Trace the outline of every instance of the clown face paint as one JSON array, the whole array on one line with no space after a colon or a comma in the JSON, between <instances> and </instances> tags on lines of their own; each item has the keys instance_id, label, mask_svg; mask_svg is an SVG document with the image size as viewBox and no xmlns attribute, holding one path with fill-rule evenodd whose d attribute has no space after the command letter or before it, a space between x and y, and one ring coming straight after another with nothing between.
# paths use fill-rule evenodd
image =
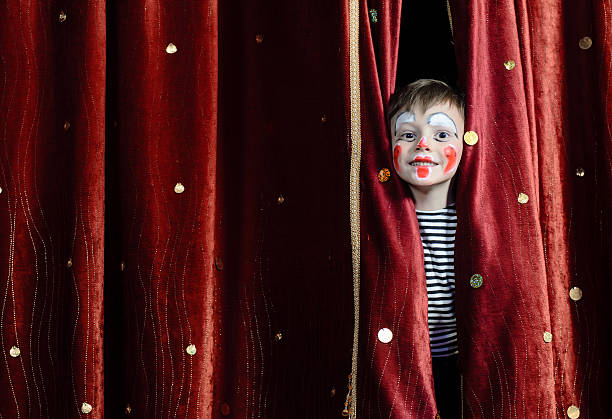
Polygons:
<instances>
[{"instance_id":1,"label":"clown face paint","mask_svg":"<svg viewBox=\"0 0 612 419\"><path fill-rule=\"evenodd\" d=\"M423 136L419 141L417 145L417 147L426 148L429 146L427 142L427 140L425 136Z\"/></svg>"},{"instance_id":2,"label":"clown face paint","mask_svg":"<svg viewBox=\"0 0 612 419\"><path fill-rule=\"evenodd\" d=\"M418 180L427 180L430 176L432 172L432 168L436 166L430 165L434 163L434 161L432 157L428 155L416 155L414 159L411 163L416 170L416 176ZM419 165L421 164L428 164L426 165Z\"/></svg>"},{"instance_id":3,"label":"clown face paint","mask_svg":"<svg viewBox=\"0 0 612 419\"><path fill-rule=\"evenodd\" d=\"M457 158L457 152L455 147L451 144L448 145L448 146L444 148L444 154L447 159L447 164L444 169L444 174L446 174L453 170L456 166Z\"/></svg>"},{"instance_id":4,"label":"clown face paint","mask_svg":"<svg viewBox=\"0 0 612 419\"><path fill-rule=\"evenodd\" d=\"M449 130L457 137L457 129L455 124L453 120L446 114L442 112L431 114L427 120L428 125L432 126L436 126L445 128Z\"/></svg>"},{"instance_id":5,"label":"clown face paint","mask_svg":"<svg viewBox=\"0 0 612 419\"><path fill-rule=\"evenodd\" d=\"M394 161L394 166L397 172L399 169L399 156L401 155L402 151L402 149L400 145L396 145L394 149L393 155Z\"/></svg>"},{"instance_id":6,"label":"clown face paint","mask_svg":"<svg viewBox=\"0 0 612 419\"><path fill-rule=\"evenodd\" d=\"M400 126L404 123L411 123L415 121L415 117L414 113L410 112L403 112L403 113L399 115L396 121L395 128L395 134L398 131Z\"/></svg>"},{"instance_id":7,"label":"clown face paint","mask_svg":"<svg viewBox=\"0 0 612 419\"><path fill-rule=\"evenodd\" d=\"M393 167L400 178L411 186L414 192L415 188L424 193L430 194L440 190L440 194L445 197L450 183L460 163L463 147L462 139L464 127L463 116L461 110L447 103L437 103L424 110L421 106L411 109L401 109L392 120L391 131L395 130L392 140L391 154Z\"/></svg>"},{"instance_id":8,"label":"clown face paint","mask_svg":"<svg viewBox=\"0 0 612 419\"><path fill-rule=\"evenodd\" d=\"M431 168L429 167L418 167L417 170L417 178L420 180L426 180L430 177L431 173Z\"/></svg>"}]
</instances>

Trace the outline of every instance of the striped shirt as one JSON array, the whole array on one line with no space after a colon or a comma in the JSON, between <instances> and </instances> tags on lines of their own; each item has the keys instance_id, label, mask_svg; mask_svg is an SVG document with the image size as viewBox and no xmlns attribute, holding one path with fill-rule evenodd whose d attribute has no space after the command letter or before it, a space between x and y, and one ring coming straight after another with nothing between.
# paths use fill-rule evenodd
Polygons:
<instances>
[{"instance_id":1,"label":"striped shirt","mask_svg":"<svg viewBox=\"0 0 612 419\"><path fill-rule=\"evenodd\" d=\"M452 204L446 208L434 211L416 211L423 246L428 300L428 319L431 353L432 357L445 357L458 353L455 308L454 244L457 221L455 205Z\"/></svg>"}]
</instances>

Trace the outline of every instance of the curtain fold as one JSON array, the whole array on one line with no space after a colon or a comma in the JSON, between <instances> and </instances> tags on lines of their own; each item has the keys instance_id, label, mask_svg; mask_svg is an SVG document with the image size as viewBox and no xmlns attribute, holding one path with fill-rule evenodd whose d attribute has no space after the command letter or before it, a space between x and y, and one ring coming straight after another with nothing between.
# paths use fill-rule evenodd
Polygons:
<instances>
[{"instance_id":1,"label":"curtain fold","mask_svg":"<svg viewBox=\"0 0 612 419\"><path fill-rule=\"evenodd\" d=\"M118 417L126 413L138 417L211 417L214 408L213 389L217 381L218 343L220 314L218 293L221 262L214 262L218 249L219 192L217 187L218 55L218 6L216 0L184 2L180 5L146 0L127 4L114 4L109 18L113 39L109 87L114 97L107 116L112 123L108 137L110 150L107 168L117 173L108 189L109 229L114 235L105 279L112 284L114 292L107 292L107 316L114 321L106 327L114 333L109 343L115 349L106 356L114 362L106 367L107 391L112 397L107 404L107 416Z\"/></svg>"},{"instance_id":2,"label":"curtain fold","mask_svg":"<svg viewBox=\"0 0 612 419\"><path fill-rule=\"evenodd\" d=\"M221 380L216 391L219 405L238 417L338 417L342 411L351 367L352 307L350 243L348 208L349 141L348 136L348 2L316 1L307 3L277 2L267 5L244 1L239 9L227 3L220 7L219 153L218 191L223 191L219 223L224 266L219 289L219 301L222 312L220 345L217 350L224 362L219 368Z\"/></svg>"},{"instance_id":3,"label":"curtain fold","mask_svg":"<svg viewBox=\"0 0 612 419\"><path fill-rule=\"evenodd\" d=\"M90 410L101 417L104 403L103 353L104 201L105 47L105 8L101 2L69 2L64 10L58 5L41 2L3 1L0 17L1 131L0 162L0 273L0 366L0 416L5 417L73 417Z\"/></svg>"},{"instance_id":4,"label":"curtain fold","mask_svg":"<svg viewBox=\"0 0 612 419\"><path fill-rule=\"evenodd\" d=\"M461 326L459 333L463 361L465 400L471 417L545 416L576 417L578 408L582 417L605 417L605 398L600 390L609 387L610 363L606 354L610 344L609 313L605 308L610 286L610 164L609 110L601 97L609 97L610 33L610 2L507 2L494 5L476 0L466 5L455 3L455 42L463 47L459 65L468 95L466 130L478 132L479 142L465 151L458 192L463 201L458 201L457 262L457 308ZM484 276L484 287L471 290L468 280L475 272Z\"/></svg>"},{"instance_id":5,"label":"curtain fold","mask_svg":"<svg viewBox=\"0 0 612 419\"><path fill-rule=\"evenodd\" d=\"M385 1L378 4L361 2L361 57L363 158L362 169L362 262L359 367L357 406L357 417L396 417L400 418L435 417L435 406L427 321L427 297L420 234L408 186L396 179L390 159L391 155L386 118L386 103L394 87L402 7L399 3L391 7ZM394 337L389 344L380 343L377 332L384 327L392 331ZM367 7L380 10L376 24L370 21ZM381 181L378 174L386 169L392 173L389 180Z\"/></svg>"}]
</instances>

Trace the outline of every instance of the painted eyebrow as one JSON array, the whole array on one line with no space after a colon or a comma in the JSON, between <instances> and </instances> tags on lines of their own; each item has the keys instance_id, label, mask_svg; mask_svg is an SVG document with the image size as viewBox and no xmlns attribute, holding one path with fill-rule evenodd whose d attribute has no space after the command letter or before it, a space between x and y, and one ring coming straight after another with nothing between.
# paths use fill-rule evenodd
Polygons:
<instances>
[{"instance_id":1,"label":"painted eyebrow","mask_svg":"<svg viewBox=\"0 0 612 419\"><path fill-rule=\"evenodd\" d=\"M395 128L396 134L401 124L406 123L415 122L415 117L414 113L410 112L402 112L398 117L395 124Z\"/></svg>"},{"instance_id":2,"label":"painted eyebrow","mask_svg":"<svg viewBox=\"0 0 612 419\"><path fill-rule=\"evenodd\" d=\"M452 129L456 137L457 133L457 129L455 124L453 120L446 114L442 112L438 112L433 114L428 117L427 121L428 125L436 126L440 126Z\"/></svg>"}]
</instances>

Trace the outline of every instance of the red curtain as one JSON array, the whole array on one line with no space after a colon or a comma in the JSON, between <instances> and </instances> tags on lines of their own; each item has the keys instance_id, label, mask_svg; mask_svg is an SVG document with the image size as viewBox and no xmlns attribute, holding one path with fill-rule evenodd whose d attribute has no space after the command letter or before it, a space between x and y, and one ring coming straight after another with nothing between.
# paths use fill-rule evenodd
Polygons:
<instances>
[{"instance_id":1,"label":"red curtain","mask_svg":"<svg viewBox=\"0 0 612 419\"><path fill-rule=\"evenodd\" d=\"M467 92L466 130L474 131L480 140L465 149L458 180L456 256L457 303L464 417L607 417L605 389L610 387L610 312L606 308L610 287L610 221L612 172L610 162L610 2L498 2L472 1L452 3L453 26L460 80ZM362 33L363 126L370 141L365 143L363 224L364 228L361 327L365 327L360 346L358 413L366 417L432 417L436 414L428 342L426 310L427 302L418 227L407 189L395 178L382 184L376 176L380 169L391 166L383 109L388 95L387 80L392 80L393 65L375 65L379 56L392 56L397 47L396 26L398 18L393 14L384 17L392 26L376 57L371 38ZM379 343L376 332L386 326L395 336L389 344ZM481 288L471 288L469 279L477 273L484 278ZM361 23L367 24L364 10Z\"/></svg>"},{"instance_id":2,"label":"red curtain","mask_svg":"<svg viewBox=\"0 0 612 419\"><path fill-rule=\"evenodd\" d=\"M219 371L213 366L222 361L218 349L221 271L223 267L220 190L224 181L218 178L218 148L217 134L218 112L218 19L217 2L213 0L175 3L146 1L109 3L108 29L109 91L113 101L108 106L107 169L115 174L106 191L109 229L106 280L107 286L106 327L113 335L106 338L106 416L119 417L126 413L139 417L210 417L213 406L212 385Z\"/></svg>"},{"instance_id":3,"label":"red curtain","mask_svg":"<svg viewBox=\"0 0 612 419\"><path fill-rule=\"evenodd\" d=\"M7 1L2 3L0 16L0 123L1 127L0 166L0 349L0 414L3 418L44 417L75 417L92 407L94 415L101 416L104 399L103 316L104 267L105 103L105 8L102 2L68 2L66 9L54 2L31 2Z\"/></svg>"},{"instance_id":4,"label":"red curtain","mask_svg":"<svg viewBox=\"0 0 612 419\"><path fill-rule=\"evenodd\" d=\"M610 113L608 99L610 95L611 1L573 2L537 1L504 2L496 5L475 0L466 8L455 4L455 42L463 47L458 55L468 95L467 128L478 133L480 141L465 153L459 186L457 249L458 315L462 320L460 334L463 359L466 414L477 417L512 416L575 417L577 407L581 417L607 417L607 388L611 387L610 326L611 314L606 308L611 289L611 233L612 185ZM485 278L482 289L470 289L467 278L478 272Z\"/></svg>"},{"instance_id":5,"label":"red curtain","mask_svg":"<svg viewBox=\"0 0 612 419\"><path fill-rule=\"evenodd\" d=\"M0 306L2 347L0 417L202 417L255 417L334 416L342 412L351 366L352 302L348 204L347 19L345 4L320 0L304 5L218 4L212 1L158 2L28 2L12 0L3 5L1 21L2 124L0 217L2 221Z\"/></svg>"},{"instance_id":6,"label":"red curtain","mask_svg":"<svg viewBox=\"0 0 612 419\"><path fill-rule=\"evenodd\" d=\"M0 417L338 417L344 408L351 365L354 312L349 213L349 164L357 139L351 136L349 36L349 2L227 2L186 0L181 2L5 1L0 14L0 344ZM579 408L581 417L606 417L605 398L610 382L610 314L605 300L611 293L612 190L610 89L611 1L450 2L460 80L468 95L466 129L477 132L480 141L465 150L458 183L458 227L456 249L457 304L465 417L566 417L571 406ZM401 2L361 1L359 9L361 119L361 274L357 390L351 397L358 417L434 417L436 413L427 332L427 300L418 228L408 190L395 176L381 184L377 173L391 166L384 111L394 85L400 34ZM381 327L391 328L395 338L387 345L376 340ZM481 273L484 286L471 289L469 278Z\"/></svg>"}]
</instances>

